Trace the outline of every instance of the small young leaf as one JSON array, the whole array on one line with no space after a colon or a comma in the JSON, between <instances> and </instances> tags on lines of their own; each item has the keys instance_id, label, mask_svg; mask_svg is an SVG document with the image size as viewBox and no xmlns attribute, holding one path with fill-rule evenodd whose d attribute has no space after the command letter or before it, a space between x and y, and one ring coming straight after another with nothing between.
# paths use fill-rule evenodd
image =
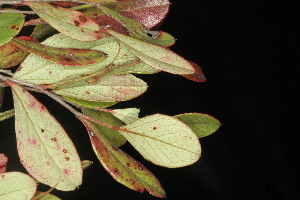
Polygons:
<instances>
[{"instance_id":1,"label":"small young leaf","mask_svg":"<svg viewBox=\"0 0 300 200\"><path fill-rule=\"evenodd\" d=\"M0 199L6 200L12 199L25 200L29 200L33 197L35 193L37 188L35 180L29 176L25 174L18 172L8 172L0 174Z\"/></svg>"},{"instance_id":2,"label":"small young leaf","mask_svg":"<svg viewBox=\"0 0 300 200\"><path fill-rule=\"evenodd\" d=\"M68 191L73 190L81 184L82 180L82 171L81 162L74 146L72 142L62 127L41 103L36 99L26 90L22 87L14 83L8 82L6 83L12 88L15 111L15 125L18 151L21 162L25 168L34 178L43 183L59 190Z\"/></svg>"},{"instance_id":3,"label":"small young leaf","mask_svg":"<svg viewBox=\"0 0 300 200\"><path fill-rule=\"evenodd\" d=\"M194 132L185 124L176 118L159 114L152 115L142 118L130 124L121 127L119 128L127 130L125 131L119 131L140 153L146 159L158 165L171 168L181 167L193 164L195 162L199 159L201 152L200 142Z\"/></svg>"},{"instance_id":4,"label":"small young leaf","mask_svg":"<svg viewBox=\"0 0 300 200\"><path fill-rule=\"evenodd\" d=\"M14 111L15 113L14 109L12 109L10 110L5 112L1 112L0 115L0 121L6 120L7 119L13 116L14 116Z\"/></svg>"},{"instance_id":5,"label":"small young leaf","mask_svg":"<svg viewBox=\"0 0 300 200\"><path fill-rule=\"evenodd\" d=\"M102 101L113 102L124 101L135 98L145 92L147 88L147 84L140 79L130 74L120 74L116 75L108 74L103 77L99 75L99 77L95 76L89 79L86 79L82 81L77 82L73 84L66 85L62 88L54 89L53 92L59 95L91 101Z\"/></svg>"},{"instance_id":6,"label":"small young leaf","mask_svg":"<svg viewBox=\"0 0 300 200\"><path fill-rule=\"evenodd\" d=\"M114 109L112 114L116 117L122 121L126 124L132 123L133 122L137 120L138 119L139 119L138 115L140 111L140 109L136 108L127 108L125 109Z\"/></svg>"},{"instance_id":7,"label":"small young leaf","mask_svg":"<svg viewBox=\"0 0 300 200\"><path fill-rule=\"evenodd\" d=\"M137 40L137 39L120 34L113 31L107 30L109 33L125 44L127 48L131 50L134 54L147 64L157 69L176 74L191 74L195 73L194 67L187 61L181 57L177 55L171 51L165 48Z\"/></svg>"},{"instance_id":8,"label":"small young leaf","mask_svg":"<svg viewBox=\"0 0 300 200\"><path fill-rule=\"evenodd\" d=\"M29 53L21 49L14 45L13 45L12 41L9 42L1 46L0 47L0 68L10 68L15 66L21 63L25 58L28 54Z\"/></svg>"},{"instance_id":9,"label":"small young leaf","mask_svg":"<svg viewBox=\"0 0 300 200\"><path fill-rule=\"evenodd\" d=\"M8 159L5 155L5 154L0 153L0 174L5 172L6 170Z\"/></svg>"},{"instance_id":10,"label":"small young leaf","mask_svg":"<svg viewBox=\"0 0 300 200\"><path fill-rule=\"evenodd\" d=\"M131 189L136 191L143 192L145 189L151 194L158 197L165 197L165 192L159 182L153 174L145 167L140 163L122 151L111 144L101 132L97 129L93 123L86 120L82 119L82 121L85 125L89 133L93 132L93 137L90 133L90 138L94 151L98 158L101 163L106 170L116 181L126 186Z\"/></svg>"},{"instance_id":11,"label":"small young leaf","mask_svg":"<svg viewBox=\"0 0 300 200\"><path fill-rule=\"evenodd\" d=\"M32 200L62 200L56 196L52 194L50 194L46 192L44 192L36 191L36 192Z\"/></svg>"},{"instance_id":12,"label":"small young leaf","mask_svg":"<svg viewBox=\"0 0 300 200\"><path fill-rule=\"evenodd\" d=\"M0 16L0 36L1 34L0 41L0 46L1 46L8 42L16 35L17 35L22 28L25 21L24 15L19 13L1 13Z\"/></svg>"},{"instance_id":13,"label":"small young leaf","mask_svg":"<svg viewBox=\"0 0 300 200\"><path fill-rule=\"evenodd\" d=\"M106 59L101 62L85 66L80 66L74 67L68 66L64 66L52 63L38 56L31 54L27 57L21 65L19 70L12 76L16 79L26 81L35 84L49 84L56 83L62 81L67 81L72 80L77 78L81 78L85 75L95 74L102 71L106 67L112 63L116 57L119 51L119 44L117 40L112 37L104 38L100 40L93 42L84 42L73 39L62 34L56 34L43 42L43 44L48 45L52 47L71 48L93 49L94 50L101 51L107 54Z\"/></svg>"},{"instance_id":14,"label":"small young leaf","mask_svg":"<svg viewBox=\"0 0 300 200\"><path fill-rule=\"evenodd\" d=\"M60 32L68 36L77 40L86 41L94 41L100 39L102 36L101 31L101 27L91 19L86 16L81 12L68 9L61 7L51 5L46 3L34 2L24 2L28 5L35 11L41 11L36 13L45 21Z\"/></svg>"},{"instance_id":15,"label":"small young leaf","mask_svg":"<svg viewBox=\"0 0 300 200\"><path fill-rule=\"evenodd\" d=\"M106 56L103 52L94 50L86 49L63 48L57 48L44 45L39 43L28 41L17 39L16 38L12 40L13 44L24 50L35 54L51 62L62 65L71 66L81 66L96 63L103 61L106 57Z\"/></svg>"},{"instance_id":16,"label":"small young leaf","mask_svg":"<svg viewBox=\"0 0 300 200\"><path fill-rule=\"evenodd\" d=\"M119 127L125 125L120 120L112 115L112 114L100 111L88 109L82 109L83 113L88 116L105 123L116 127ZM126 143L126 138L116 131L112 129L102 126L98 124L95 124L95 126L114 146L119 147Z\"/></svg>"},{"instance_id":17,"label":"small young leaf","mask_svg":"<svg viewBox=\"0 0 300 200\"><path fill-rule=\"evenodd\" d=\"M187 114L182 114L174 116L175 117L183 122L189 126L196 134L196 135L200 138L207 136L217 131L221 125L221 124L218 120L211 116L206 114L196 113L185 113Z\"/></svg>"}]
</instances>

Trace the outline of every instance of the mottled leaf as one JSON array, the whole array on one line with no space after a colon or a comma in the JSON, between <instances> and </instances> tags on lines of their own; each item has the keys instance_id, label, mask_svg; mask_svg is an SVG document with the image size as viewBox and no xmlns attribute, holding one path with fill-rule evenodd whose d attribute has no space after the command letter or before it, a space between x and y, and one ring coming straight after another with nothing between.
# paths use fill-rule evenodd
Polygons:
<instances>
[{"instance_id":1,"label":"mottled leaf","mask_svg":"<svg viewBox=\"0 0 300 200\"><path fill-rule=\"evenodd\" d=\"M0 153L0 174L5 172L6 170L8 159L5 155L5 154Z\"/></svg>"},{"instance_id":2,"label":"mottled leaf","mask_svg":"<svg viewBox=\"0 0 300 200\"><path fill-rule=\"evenodd\" d=\"M108 30L109 33L125 44L127 48L131 50L134 54L147 64L157 69L176 74L194 74L195 70L193 66L187 61L181 57L169 50L165 48L144 42L131 37L130 37Z\"/></svg>"},{"instance_id":3,"label":"mottled leaf","mask_svg":"<svg viewBox=\"0 0 300 200\"><path fill-rule=\"evenodd\" d=\"M0 121L6 120L7 119L13 116L14 116L14 111L15 113L14 109L12 109L10 110L5 112L1 112L0 115Z\"/></svg>"},{"instance_id":4,"label":"mottled leaf","mask_svg":"<svg viewBox=\"0 0 300 200\"><path fill-rule=\"evenodd\" d=\"M8 172L0 174L0 199L7 200L30 200L34 195L37 187L34 179L27 175L19 172Z\"/></svg>"},{"instance_id":5,"label":"mottled leaf","mask_svg":"<svg viewBox=\"0 0 300 200\"><path fill-rule=\"evenodd\" d=\"M147 168L137 161L119 149L112 145L102 133L97 129L93 123L82 119L82 121L85 125L89 133L91 142L95 153L103 166L110 174L116 181L126 186L131 189L136 191L143 192L145 189L151 194L158 197L165 197L165 193L159 182L156 178Z\"/></svg>"},{"instance_id":6,"label":"mottled leaf","mask_svg":"<svg viewBox=\"0 0 300 200\"><path fill-rule=\"evenodd\" d=\"M83 66L64 66L52 63L38 56L31 54L27 57L21 65L19 70L15 73L13 77L17 79L36 84L49 84L56 83L62 81L67 81L72 80L77 78L81 78L86 75L92 75L102 71L106 67L112 63L116 57L119 51L119 43L113 37L103 38L100 40L93 42L84 42L73 39L62 34L56 34L43 42L43 44L48 45L52 47L69 48L74 48L91 49L103 52L107 54L106 59L99 63Z\"/></svg>"},{"instance_id":7,"label":"mottled leaf","mask_svg":"<svg viewBox=\"0 0 300 200\"><path fill-rule=\"evenodd\" d=\"M48 192L43 192L37 191L34 196L33 199L33 200L37 199L38 200L62 200L56 196L52 194L46 193Z\"/></svg>"},{"instance_id":8,"label":"mottled leaf","mask_svg":"<svg viewBox=\"0 0 300 200\"><path fill-rule=\"evenodd\" d=\"M80 159L72 142L62 127L41 103L22 87L16 84L10 82L6 82L12 87L15 111L15 125L18 151L21 162L25 168L34 178L43 183L59 190L68 191L73 190L81 184L82 180L82 171Z\"/></svg>"},{"instance_id":9,"label":"mottled leaf","mask_svg":"<svg viewBox=\"0 0 300 200\"><path fill-rule=\"evenodd\" d=\"M146 28L150 29L162 22L169 10L170 2L167 0L141 0L137 1L132 1L116 3L104 3L105 6L131 19L136 20L143 24Z\"/></svg>"},{"instance_id":10,"label":"mottled leaf","mask_svg":"<svg viewBox=\"0 0 300 200\"><path fill-rule=\"evenodd\" d=\"M0 40L0 46L1 46L8 42L16 35L17 35L22 28L25 21L24 15L19 13L1 13L0 16L0 31L1 35Z\"/></svg>"},{"instance_id":11,"label":"mottled leaf","mask_svg":"<svg viewBox=\"0 0 300 200\"><path fill-rule=\"evenodd\" d=\"M133 122L137 120L138 119L139 119L138 115L140 111L140 109L136 108L127 108L125 109L114 109L112 114L116 117L122 121L126 124L132 123Z\"/></svg>"},{"instance_id":12,"label":"mottled leaf","mask_svg":"<svg viewBox=\"0 0 300 200\"><path fill-rule=\"evenodd\" d=\"M78 11L68 9L61 7L56 6L45 3L33 2L23 2L28 5L35 11L42 11L37 13L42 19L48 23L57 30L62 33L68 36L77 40L86 41L94 41L100 39L102 36L101 31L101 27L91 19L86 16L82 13Z\"/></svg>"},{"instance_id":13,"label":"mottled leaf","mask_svg":"<svg viewBox=\"0 0 300 200\"><path fill-rule=\"evenodd\" d=\"M182 114L174 116L175 117L183 122L189 126L196 134L196 135L200 138L207 136L217 131L221 125L221 124L218 120L211 116L206 114L196 113L185 113L187 114Z\"/></svg>"},{"instance_id":14,"label":"mottled leaf","mask_svg":"<svg viewBox=\"0 0 300 200\"><path fill-rule=\"evenodd\" d=\"M112 115L112 114L100 111L88 109L82 109L83 113L88 116L105 123L111 125L115 127L119 127L125 125L120 120ZM95 128L97 128L114 146L119 147L123 145L127 141L126 138L116 131L112 129L108 128L98 124L95 124Z\"/></svg>"},{"instance_id":15,"label":"mottled leaf","mask_svg":"<svg viewBox=\"0 0 300 200\"><path fill-rule=\"evenodd\" d=\"M144 117L132 123L126 125L120 128L128 131L119 131L140 153L146 159L158 165L171 168L181 167L193 164L195 162L199 159L201 152L200 142L194 132L185 124L176 118L159 114Z\"/></svg>"},{"instance_id":16,"label":"mottled leaf","mask_svg":"<svg viewBox=\"0 0 300 200\"><path fill-rule=\"evenodd\" d=\"M42 44L29 41L26 41L18 39L13 39L12 42L15 45L24 50L35 54L51 62L62 65L71 66L79 66L91 64L96 63L103 61L106 57L106 56L103 52L94 50L86 49L63 48L59 48L47 46Z\"/></svg>"},{"instance_id":17,"label":"mottled leaf","mask_svg":"<svg viewBox=\"0 0 300 200\"><path fill-rule=\"evenodd\" d=\"M71 102L76 104L82 106L94 109L95 108L105 108L116 104L118 102L104 102L90 101L78 99L70 97L64 96L64 98Z\"/></svg>"},{"instance_id":18,"label":"mottled leaf","mask_svg":"<svg viewBox=\"0 0 300 200\"><path fill-rule=\"evenodd\" d=\"M86 79L82 81L77 82L73 84L66 85L65 87L52 90L54 93L59 95L91 101L103 101L112 102L125 101L136 97L140 95L146 91L147 87L146 83L140 79L130 74L120 74L116 75L108 74L103 77L101 76L95 76L89 79Z\"/></svg>"},{"instance_id":19,"label":"mottled leaf","mask_svg":"<svg viewBox=\"0 0 300 200\"><path fill-rule=\"evenodd\" d=\"M1 46L0 47L0 68L10 68L15 66L21 63L25 58L28 54L29 53L21 49L16 46L15 46L11 41Z\"/></svg>"}]
</instances>

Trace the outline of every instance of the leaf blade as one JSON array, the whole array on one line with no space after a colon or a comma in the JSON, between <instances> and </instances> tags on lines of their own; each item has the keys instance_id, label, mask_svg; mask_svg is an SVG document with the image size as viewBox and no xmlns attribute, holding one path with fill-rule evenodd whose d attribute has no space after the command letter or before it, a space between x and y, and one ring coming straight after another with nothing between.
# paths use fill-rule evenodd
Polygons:
<instances>
[{"instance_id":1,"label":"leaf blade","mask_svg":"<svg viewBox=\"0 0 300 200\"><path fill-rule=\"evenodd\" d=\"M122 130L118 131L125 137L144 158L155 164L171 168L181 167L193 164L200 158L201 151L201 147L198 139L194 132L184 123L177 119L169 116L159 114L155 114L142 118L124 126L120 127Z\"/></svg>"},{"instance_id":2,"label":"leaf blade","mask_svg":"<svg viewBox=\"0 0 300 200\"><path fill-rule=\"evenodd\" d=\"M72 142L61 126L42 104L35 99L31 94L20 86L10 82L6 82L12 88L15 108L15 124L17 140L17 146L20 159L22 164L25 168L34 178L43 183L52 187L65 191L73 190L81 184L82 180L82 171L80 159Z\"/></svg>"}]
</instances>

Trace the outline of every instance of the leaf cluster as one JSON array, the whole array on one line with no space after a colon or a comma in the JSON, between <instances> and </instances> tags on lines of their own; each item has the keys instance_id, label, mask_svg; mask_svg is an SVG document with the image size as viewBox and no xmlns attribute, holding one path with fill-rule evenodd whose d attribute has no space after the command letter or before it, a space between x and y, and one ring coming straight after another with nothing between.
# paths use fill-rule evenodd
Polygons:
<instances>
[{"instance_id":1,"label":"leaf cluster","mask_svg":"<svg viewBox=\"0 0 300 200\"><path fill-rule=\"evenodd\" d=\"M57 101L71 112L85 125L93 149L100 162L115 180L133 190L141 192L145 190L156 197L165 197L165 192L156 177L142 164L118 148L128 142L146 159L157 165L172 168L182 167L193 164L201 157L201 147L198 138L204 137L213 133L220 127L220 121L208 115L199 113L189 113L173 116L156 114L140 118L138 108L112 109L107 107L138 97L147 90L147 84L133 74L153 74L163 71L179 75L197 82L204 82L205 78L200 67L196 64L181 57L168 48L175 44L175 39L168 33L154 30L162 21L168 12L170 4L168 0L153 1L149 0L123 1L86 0L76 1L1 1L0 21L0 108L3 102L5 87L10 87L13 94L14 109L0 113L0 121L15 116L15 126L18 153L22 164L30 175L17 172L5 172L7 160L4 154L0 154L0 198L13 199L21 195L26 199L60 199L51 194L51 189L46 192L37 191L37 184L45 184L62 191L72 191L82 184L82 171L93 162L81 160L73 143L63 128L49 112L46 107L32 95L31 91L42 93ZM30 35L20 35L20 31L29 26L35 26ZM25 15L34 16L28 20ZM26 6L27 11L20 9Z\"/></svg>"}]
</instances>

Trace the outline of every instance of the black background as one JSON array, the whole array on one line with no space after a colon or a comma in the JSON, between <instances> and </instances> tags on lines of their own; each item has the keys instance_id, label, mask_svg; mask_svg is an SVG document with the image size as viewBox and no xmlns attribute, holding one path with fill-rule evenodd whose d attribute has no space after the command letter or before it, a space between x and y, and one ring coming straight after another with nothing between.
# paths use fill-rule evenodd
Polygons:
<instances>
[{"instance_id":1,"label":"black background","mask_svg":"<svg viewBox=\"0 0 300 200\"><path fill-rule=\"evenodd\" d=\"M170 12L160 29L177 37L177 43L171 49L178 54L199 64L207 77L207 82L203 83L192 82L180 76L163 73L139 76L148 83L149 89L145 94L133 100L118 104L115 108L136 107L141 108L141 116L159 113L170 115L191 112L196 112L210 114L221 121L222 127L214 134L200 140L203 151L201 160L191 166L175 169L170 169L156 166L145 160L128 144L121 148L140 161L156 175L164 187L170 200L189 199L296 199L296 189L300 187L297 175L299 131L297 123L299 119L298 104L298 80L297 69L299 65L299 59L296 55L297 37L299 33L296 27L299 17L295 6L276 3L270 4L263 2L255 3L251 1L214 1L210 0L192 1L173 1ZM43 97L39 97L42 101L65 127L78 150L81 159L93 160L94 164L84 172L83 186L72 192L52 192L63 199L122 199L139 200L158 199L145 192L141 194L130 190L114 181L102 167L93 154L85 129L71 114L66 114L66 110ZM8 171L23 170L19 162L15 148L15 140L13 132L13 118L1 123L1 136L0 151L9 157ZM8 109L11 105L5 103L4 107Z\"/></svg>"}]
</instances>

